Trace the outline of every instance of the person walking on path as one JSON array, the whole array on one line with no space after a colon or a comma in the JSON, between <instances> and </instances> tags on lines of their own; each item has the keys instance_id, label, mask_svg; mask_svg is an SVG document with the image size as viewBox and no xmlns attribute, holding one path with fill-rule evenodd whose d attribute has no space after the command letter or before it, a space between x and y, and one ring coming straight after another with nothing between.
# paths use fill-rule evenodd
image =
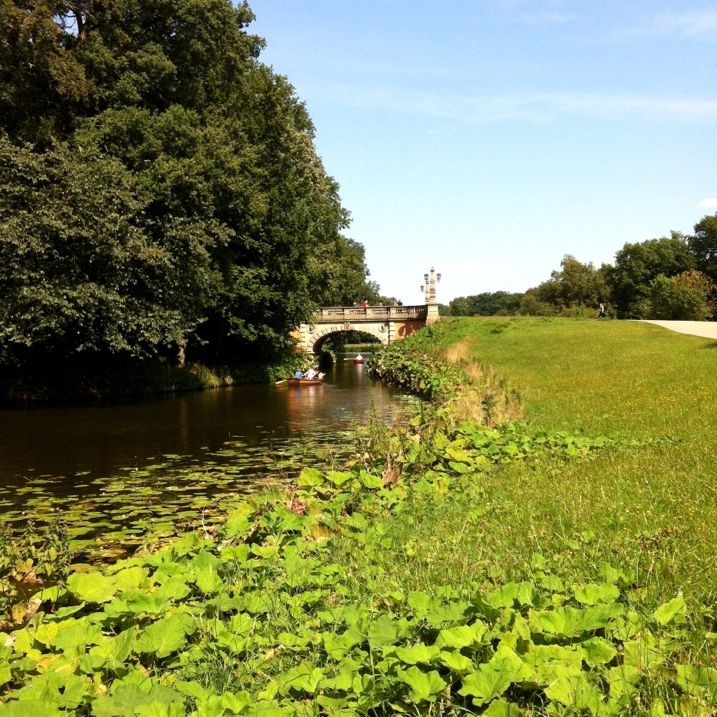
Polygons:
<instances>
[{"instance_id":1,"label":"person walking on path","mask_svg":"<svg viewBox=\"0 0 717 717\"><path fill-rule=\"evenodd\" d=\"M601 302L599 305L599 311L597 319L598 318L606 318L606 314L605 307L604 303Z\"/></svg>"}]
</instances>

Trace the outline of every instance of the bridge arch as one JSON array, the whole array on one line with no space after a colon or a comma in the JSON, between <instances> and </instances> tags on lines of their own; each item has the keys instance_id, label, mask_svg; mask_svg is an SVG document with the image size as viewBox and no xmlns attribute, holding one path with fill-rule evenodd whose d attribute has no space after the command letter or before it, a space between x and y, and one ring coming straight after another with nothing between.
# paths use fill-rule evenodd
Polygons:
<instances>
[{"instance_id":1,"label":"bridge arch","mask_svg":"<svg viewBox=\"0 0 717 717\"><path fill-rule=\"evenodd\" d=\"M365 326L361 325L353 328L346 328L345 325L337 325L325 324L316 326L314 331L310 333L312 345L310 353L318 354L325 340L332 336L351 331L369 335L377 339L383 345L389 344L388 333L388 327L385 325L369 325Z\"/></svg>"},{"instance_id":2,"label":"bridge arch","mask_svg":"<svg viewBox=\"0 0 717 717\"><path fill-rule=\"evenodd\" d=\"M329 335L347 331L359 331L375 337L384 345L390 344L411 334L421 328L438 320L438 304L427 304L425 305L389 307L324 307L314 312L310 323L301 324L295 333L299 348L307 353L314 354Z\"/></svg>"}]
</instances>

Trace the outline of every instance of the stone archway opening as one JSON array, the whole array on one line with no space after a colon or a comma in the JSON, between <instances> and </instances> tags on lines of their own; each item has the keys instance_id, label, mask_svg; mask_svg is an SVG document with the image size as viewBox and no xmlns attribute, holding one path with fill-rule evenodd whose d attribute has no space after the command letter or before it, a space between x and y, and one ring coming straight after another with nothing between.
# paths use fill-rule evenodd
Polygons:
<instances>
[{"instance_id":1,"label":"stone archway opening","mask_svg":"<svg viewBox=\"0 0 717 717\"><path fill-rule=\"evenodd\" d=\"M365 347L371 346L380 347L383 343L380 338L369 331L355 330L337 330L320 337L314 344L313 349L314 354L319 354L323 351L330 350L336 353L347 351L358 350L363 351Z\"/></svg>"}]
</instances>

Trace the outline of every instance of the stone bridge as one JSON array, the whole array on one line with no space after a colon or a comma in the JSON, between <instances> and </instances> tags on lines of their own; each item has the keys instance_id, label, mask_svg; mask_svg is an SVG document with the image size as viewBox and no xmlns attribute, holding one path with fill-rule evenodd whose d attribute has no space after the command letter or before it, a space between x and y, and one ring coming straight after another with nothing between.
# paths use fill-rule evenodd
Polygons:
<instances>
[{"instance_id":1,"label":"stone bridge","mask_svg":"<svg viewBox=\"0 0 717 717\"><path fill-rule=\"evenodd\" d=\"M419 329L438 320L438 306L435 302L422 305L408 306L370 306L365 308L357 307L323 307L314 312L310 323L300 325L296 333L300 349L309 354L319 353L323 342L333 334L349 331L358 331L374 336L383 344L387 345L410 335Z\"/></svg>"}]
</instances>

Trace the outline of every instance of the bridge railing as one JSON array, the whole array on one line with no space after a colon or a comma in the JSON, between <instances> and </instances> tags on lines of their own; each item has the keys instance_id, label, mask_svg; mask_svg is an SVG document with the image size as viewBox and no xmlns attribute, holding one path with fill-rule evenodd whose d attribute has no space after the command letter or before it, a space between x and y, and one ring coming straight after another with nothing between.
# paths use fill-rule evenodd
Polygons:
<instances>
[{"instance_id":1,"label":"bridge railing","mask_svg":"<svg viewBox=\"0 0 717 717\"><path fill-rule=\"evenodd\" d=\"M417 305L413 306L393 306L346 307L323 307L314 312L312 319L314 323L339 322L380 321L418 319L423 319L427 317L428 309L427 305Z\"/></svg>"}]
</instances>

